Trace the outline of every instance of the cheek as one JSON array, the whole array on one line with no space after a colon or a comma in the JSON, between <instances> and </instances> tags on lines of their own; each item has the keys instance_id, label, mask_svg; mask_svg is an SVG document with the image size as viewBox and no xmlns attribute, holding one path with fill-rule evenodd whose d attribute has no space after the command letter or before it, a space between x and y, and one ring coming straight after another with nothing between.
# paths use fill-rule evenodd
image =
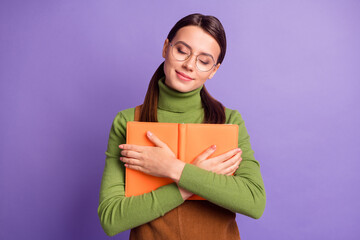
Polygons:
<instances>
[{"instance_id":1,"label":"cheek","mask_svg":"<svg viewBox=\"0 0 360 240\"><path fill-rule=\"evenodd\" d=\"M163 69L164 71L165 77L165 81L167 85L171 85L169 81L170 80L173 78L172 73L172 67L171 63L165 60Z\"/></svg>"},{"instance_id":2,"label":"cheek","mask_svg":"<svg viewBox=\"0 0 360 240\"><path fill-rule=\"evenodd\" d=\"M169 71L169 64L167 60L164 61L164 65L163 69L165 74L167 74Z\"/></svg>"},{"instance_id":3,"label":"cheek","mask_svg":"<svg viewBox=\"0 0 360 240\"><path fill-rule=\"evenodd\" d=\"M164 62L164 72L167 77L171 77L167 75L172 74L173 74L174 69L177 68L176 63L173 62L167 58L166 58Z\"/></svg>"},{"instance_id":4,"label":"cheek","mask_svg":"<svg viewBox=\"0 0 360 240\"><path fill-rule=\"evenodd\" d=\"M208 73L202 73L199 75L199 79L200 78L202 82L204 82L209 78L210 74Z\"/></svg>"}]
</instances>

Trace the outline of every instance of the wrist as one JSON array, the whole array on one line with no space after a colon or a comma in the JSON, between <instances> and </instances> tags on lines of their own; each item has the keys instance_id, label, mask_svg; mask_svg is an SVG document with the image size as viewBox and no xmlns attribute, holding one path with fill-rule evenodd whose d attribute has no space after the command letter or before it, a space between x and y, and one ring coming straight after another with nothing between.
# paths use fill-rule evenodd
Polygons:
<instances>
[{"instance_id":1,"label":"wrist","mask_svg":"<svg viewBox=\"0 0 360 240\"><path fill-rule=\"evenodd\" d=\"M176 183L177 183L177 185L180 180L182 172L185 166L185 163L178 159L174 159L176 160L172 162L174 163L170 166L169 177L171 179Z\"/></svg>"},{"instance_id":2,"label":"wrist","mask_svg":"<svg viewBox=\"0 0 360 240\"><path fill-rule=\"evenodd\" d=\"M184 201L191 197L191 196L194 194L182 188L177 185L180 193Z\"/></svg>"}]
</instances>

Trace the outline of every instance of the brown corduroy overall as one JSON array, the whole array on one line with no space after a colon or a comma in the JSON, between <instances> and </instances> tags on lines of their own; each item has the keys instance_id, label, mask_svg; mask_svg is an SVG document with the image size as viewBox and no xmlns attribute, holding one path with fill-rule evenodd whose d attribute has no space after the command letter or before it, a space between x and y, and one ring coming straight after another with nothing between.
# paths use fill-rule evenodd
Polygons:
<instances>
[{"instance_id":1,"label":"brown corduroy overall","mask_svg":"<svg viewBox=\"0 0 360 240\"><path fill-rule=\"evenodd\" d=\"M163 216L132 229L130 233L130 240L189 240L193 239L200 240L220 240L224 239L229 240L239 240L240 238L238 227L235 219L236 215L235 213L205 200L186 200L183 204L168 212ZM135 110L135 121L139 120L141 106L137 106Z\"/></svg>"}]
</instances>

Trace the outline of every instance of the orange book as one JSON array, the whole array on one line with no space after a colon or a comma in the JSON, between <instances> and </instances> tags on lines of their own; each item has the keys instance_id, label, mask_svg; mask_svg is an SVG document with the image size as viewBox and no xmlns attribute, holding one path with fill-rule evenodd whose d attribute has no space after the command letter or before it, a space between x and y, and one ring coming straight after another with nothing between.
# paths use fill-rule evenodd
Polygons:
<instances>
[{"instance_id":1,"label":"orange book","mask_svg":"<svg viewBox=\"0 0 360 240\"><path fill-rule=\"evenodd\" d=\"M148 122L143 122L129 121L127 124L126 143L129 144L145 146L155 146L146 136L146 132L150 131L158 137L163 142L165 142L168 146L180 160L186 163L192 163L196 158L213 144L217 146L216 151L209 157L215 157L238 147L238 125L232 124L188 124L170 123ZM152 176L133 169L126 168L125 193L126 197L139 195L150 192L162 186L172 183L172 179ZM195 194L187 200L206 200Z\"/></svg>"}]
</instances>

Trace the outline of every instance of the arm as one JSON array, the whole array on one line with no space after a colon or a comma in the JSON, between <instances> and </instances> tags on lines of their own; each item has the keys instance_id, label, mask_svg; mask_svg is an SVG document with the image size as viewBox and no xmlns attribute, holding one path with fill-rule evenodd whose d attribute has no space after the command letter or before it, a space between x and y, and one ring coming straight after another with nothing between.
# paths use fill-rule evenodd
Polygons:
<instances>
[{"instance_id":1,"label":"arm","mask_svg":"<svg viewBox=\"0 0 360 240\"><path fill-rule=\"evenodd\" d=\"M221 175L198 167L191 164L186 164L182 172L178 185L183 188L229 210L243 214L256 219L260 218L265 208L266 198L263 181L261 176L259 163L254 158L250 143L250 139L243 120L240 114L236 110L229 118L229 123L239 125L239 136L238 147L242 149L242 160L240 165L233 176Z\"/></svg>"},{"instance_id":2,"label":"arm","mask_svg":"<svg viewBox=\"0 0 360 240\"><path fill-rule=\"evenodd\" d=\"M125 168L123 163L119 160L120 156L120 150L118 146L126 142L126 120L120 112L116 116L114 120L110 131L105 163L101 184L98 211L99 218L102 226L107 235L112 236L129 229L151 221L161 216L178 206L184 202L182 195L176 183L172 183L161 187L151 192L137 196L125 197Z\"/></svg>"}]
</instances>

